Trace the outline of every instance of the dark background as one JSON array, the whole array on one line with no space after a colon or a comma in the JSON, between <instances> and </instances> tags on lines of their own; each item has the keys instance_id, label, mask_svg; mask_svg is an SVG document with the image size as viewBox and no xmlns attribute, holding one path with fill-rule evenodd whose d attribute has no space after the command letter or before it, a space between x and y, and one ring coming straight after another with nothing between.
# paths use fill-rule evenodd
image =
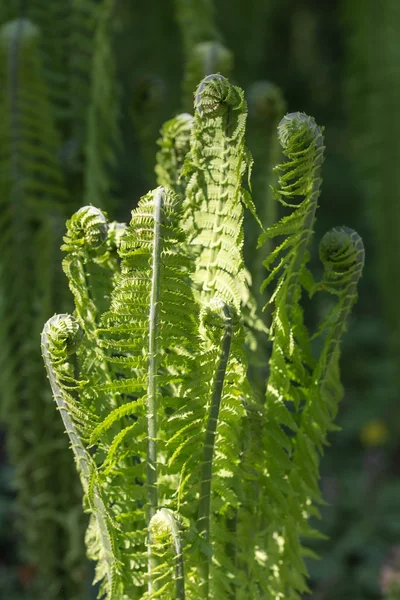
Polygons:
<instances>
[{"instance_id":1,"label":"dark background","mask_svg":"<svg viewBox=\"0 0 400 600\"><path fill-rule=\"evenodd\" d=\"M300 110L314 116L318 124L325 126L326 156L312 263L318 276L317 243L325 229L344 224L360 232L366 248L366 267L342 349L342 374L345 392L337 421L342 430L332 435L322 463L321 485L326 502L318 528L329 537L312 545L322 558L309 564L313 600L376 600L388 596L388 580L400 580L400 403L400 317L398 292L400 276L400 6L397 0L216 0L207 22L207 11L213 3L186 1L189 24L200 30L197 42L216 38L233 53L233 68L229 77L247 92L256 80L270 81L280 87L288 112ZM189 49L183 42L191 27L183 31L177 8L186 4L169 0L142 1L42 0L20 3L8 0L0 5L0 25L22 16L41 27L35 47L59 138L59 155L67 192L61 213L67 217L88 200L106 208L111 217L126 221L139 196L156 185L153 169L158 133L163 122L188 106L187 94L181 93ZM3 416L0 443L0 598L15 600L90 599L90 567L85 563L82 539L84 523L79 511L79 486L73 477L72 459L64 458L65 440L60 450L44 452L27 466L24 458L37 450L38 441L26 434L32 420L19 421L19 409ZM88 178L108 175L103 200L87 194L88 145L95 143L89 132L90 103L100 104L92 114L94 127L105 133L95 147L103 165ZM1 141L9 115L6 109L10 84L10 51L3 46L0 62ZM48 502L37 500L35 469L53 462L58 479L46 474L53 486ZM254 155L271 142L267 134L247 139ZM34 330L29 360L40 362L38 338ZM60 292L50 314L68 307L68 296ZM0 181L6 180L7 150L0 150ZM40 439L63 434L46 421ZM9 188L3 184L0 210L7 210ZM0 267L12 278L12 266L2 253ZM100 77L92 64L105 51ZM97 96L92 90L96 76L104 84ZM11 357L4 351L0 363L3 369ZM0 303L8 291L3 276ZM0 392L4 404L8 393L5 382ZM75 586L68 593L65 582L72 578ZM80 104L76 119L70 106ZM46 396L44 380L37 388ZM0 314L3 321L10 317L6 310ZM56 521L60 531L50 533ZM58 451L66 462L64 472Z\"/></svg>"}]
</instances>

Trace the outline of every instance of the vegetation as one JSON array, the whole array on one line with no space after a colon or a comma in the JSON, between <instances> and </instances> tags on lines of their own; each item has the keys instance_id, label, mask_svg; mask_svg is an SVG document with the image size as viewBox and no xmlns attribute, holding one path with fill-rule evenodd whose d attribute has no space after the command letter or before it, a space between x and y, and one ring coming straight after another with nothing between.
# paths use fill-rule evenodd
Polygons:
<instances>
[{"instance_id":1,"label":"vegetation","mask_svg":"<svg viewBox=\"0 0 400 600\"><path fill-rule=\"evenodd\" d=\"M178 217L180 260L191 284L194 344L185 337L184 374L160 396L192 398L190 357L203 345L218 346L209 325L227 317L221 304L207 304L215 295L229 306L232 336L221 399L215 444L223 422L236 423L233 416L224 413L227 391L231 381L241 392L240 442L224 460L234 465L232 478L221 478L200 448L192 478L200 485L202 464L214 472L211 498L227 496L227 529L211 503L210 542L227 567L241 559L220 537L225 530L247 539L246 518L254 527L254 506L240 501L254 495L249 473L266 463L269 447L254 443L242 457L242 447L263 436L256 425L268 416L273 394L266 381L279 389L288 382L288 400L268 425L275 432L274 449L282 459L290 457L283 497L292 490L304 456L302 431L307 436L307 406L315 406L317 394L309 385L312 375L325 381L321 391L331 408L329 415L318 415L329 429L340 389L328 386L337 355L334 350L346 312L353 300L355 269L345 278L333 277L326 252L319 263L316 242L323 238L333 252L330 238L322 235L334 223L347 223L361 232L369 252L350 334L341 343L341 368L346 397L336 421L342 428L322 462L303 470L314 474L314 488L320 471L322 495L328 504L317 504L323 518L302 523L293 501L290 544L295 548L303 526L319 529L331 539L302 539L301 544L323 556L320 562L304 556L314 600L396 598L398 583L398 438L397 399L398 315L396 299L398 205L394 183L396 158L396 7L393 0L384 0L382 7L368 1L362 14L353 0L260 2L233 0L156 2L154 6L111 0L10 0L0 6L0 185L0 382L1 386L0 545L6 558L0 564L0 590L11 600L84 600L98 595L83 541L88 517L82 512L82 488L62 424L45 379L38 340L44 321L56 312L73 313L84 333L77 353L68 357L86 403L91 391L125 376L108 360L114 352L105 347L112 322L102 323L121 276L123 224L107 222L106 213L124 221L140 196L160 185ZM281 204L296 190L290 178L290 155L285 158L275 130L286 112L301 109L326 125L327 159L323 167L324 184L315 236L305 232L303 216L312 219L313 202L300 193L294 203L300 210ZM214 139L243 170L251 172L233 176L232 187L242 197L234 214L241 232L225 231L224 245L239 241L230 277L223 270L215 280L203 264L222 250L213 246L214 216L220 223L227 217L206 198L212 181L202 178L200 168L219 169L217 152L202 160L205 139ZM250 111L246 121L240 99L230 96L246 126L246 140L239 126L237 146L224 143L213 123L193 112L193 91L200 80L216 72L241 85ZM179 508L173 502L154 519L153 567L179 566L174 515L189 504L185 486ZM291 368L291 347L280 341L288 370L282 380L274 362L279 357L275 299L291 303L292 293L297 301L288 313L302 361ZM63 260L59 249L67 218L86 203L102 210L108 238L82 242L82 230L94 214L75 216L64 243ZM126 414L95 442L80 439L101 479L103 462L118 431L133 425L134 416ZM95 427L107 417L110 402L137 402L138 393L99 393L88 408ZM185 445L169 467L164 465L165 439L157 440L159 507L171 497L163 469L177 470L188 449ZM208 535L197 513L179 520L182 543L196 547L193 536ZM274 226L285 216L304 229L301 241L291 231L276 236ZM342 228L330 235L334 238L361 250L352 232ZM113 468L95 487L91 478L86 497L92 503L97 488L103 494ZM218 362L216 357L206 392L200 385L203 371L197 370L196 393L209 395ZM136 446L131 449L137 471L142 478L145 459ZM271 504L271 523L281 522L281 500ZM105 522L120 528L104 495ZM298 242L305 249L303 266L293 261ZM292 277L279 289L283 271L276 270L280 260ZM259 290L268 273L262 263L270 256L270 283ZM244 577L254 578L264 569L257 562ZM327 439L311 431L316 449ZM207 224L201 218L200 205L213 216ZM298 390L297 367L308 380ZM312 175L317 191L320 165L315 164ZM296 579L297 565L280 579ZM230 486L246 472L243 487ZM211 592L218 572L211 564ZM147 436L146 415L137 419ZM263 227L255 219L249 192ZM68 294L62 263L73 294ZM200 560L203 579L208 560ZM154 370L167 368L160 358ZM175 408L166 406L163 420ZM155 426L163 432L161 414ZM99 547L92 539L93 559ZM179 432L180 419L170 422ZM208 556L202 544L198 557ZM206 417L201 413L204 440ZM79 305L88 308L79 318ZM85 499L85 511L94 511ZM331 353L324 350L329 337ZM261 491L267 481L256 482Z\"/></svg>"},{"instance_id":2,"label":"vegetation","mask_svg":"<svg viewBox=\"0 0 400 600\"><path fill-rule=\"evenodd\" d=\"M54 396L73 450L91 519L86 540L90 557L97 561L96 581L102 581L100 595L109 600L127 598L296 598L307 589L301 537L313 537L308 517L319 513L319 459L342 395L339 373L340 342L364 264L364 247L358 235L346 227L332 229L321 240L320 254L324 267L323 281L314 283L306 265L320 189L324 146L322 132L313 119L300 112L286 115L278 126L278 135L288 161L277 167L280 174L276 198L289 212L260 235L259 245L273 237L281 241L264 262L270 273L263 285L276 284L269 301L272 306L271 349L265 402L257 398L246 375L245 329L252 326L247 317L249 297L242 253L244 204L258 220L250 194L242 186L242 178L252 165L244 137L247 112L243 91L218 74L206 76L196 90L194 120L182 115L166 126L158 173L170 181L172 189L161 186L140 199L128 227L108 225L103 211L90 206L80 209L68 222L62 249L67 253L63 264L75 302L75 314L51 317L42 332L42 351ZM315 334L323 340L318 359L311 356L311 338L303 322L301 292L331 291L336 300ZM176 156L187 143L186 123L192 122L188 151L179 170Z\"/></svg>"}]
</instances>

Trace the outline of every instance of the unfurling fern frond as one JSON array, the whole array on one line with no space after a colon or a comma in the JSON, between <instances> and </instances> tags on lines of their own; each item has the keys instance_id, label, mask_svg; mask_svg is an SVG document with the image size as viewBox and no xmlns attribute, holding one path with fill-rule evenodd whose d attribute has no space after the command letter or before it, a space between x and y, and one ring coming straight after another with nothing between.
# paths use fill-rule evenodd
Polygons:
<instances>
[{"instance_id":1,"label":"unfurling fern frond","mask_svg":"<svg viewBox=\"0 0 400 600\"><path fill-rule=\"evenodd\" d=\"M275 564L273 577L269 585L270 593L281 594L286 598L299 598L298 593L307 590L304 579L306 572L301 556L299 529L304 520L296 498L299 493L297 471L292 473L293 442L299 429L297 413L301 411L306 399L306 391L311 384L310 373L314 363L310 350L309 335L304 325L300 303L302 283L308 273L306 267L308 256L307 248L312 234L321 181L320 174L324 150L322 132L313 119L301 113L294 113L283 118L278 128L278 135L288 161L277 167L279 174L279 189L275 191L276 199L291 210L290 214L268 229L261 235L259 245L271 238L282 236L283 240L263 264L272 271L263 285L268 285L275 279L275 290L271 296L272 312L271 337L273 342L263 424L265 435L261 435L268 467L276 477L281 479L281 485L276 487L274 501L268 506L260 506L261 527L267 527L269 540L264 548L266 554L265 565ZM260 498L267 497L272 493L270 479L260 472ZM281 524L271 530L268 525L271 520ZM314 489L314 500L319 499L319 491ZM291 562L283 559L290 556ZM287 479L290 472L292 480ZM284 434L282 427L289 433Z\"/></svg>"},{"instance_id":2,"label":"unfurling fern frond","mask_svg":"<svg viewBox=\"0 0 400 600\"><path fill-rule=\"evenodd\" d=\"M309 400L302 414L302 425L305 430L307 416L314 419L313 424L309 423L308 435L321 453L327 434L331 428L331 424L336 416L338 404L341 399L343 392L340 382L339 365L341 338L346 330L349 314L357 298L357 286L363 270L365 255L362 239L355 231L345 227L336 227L325 234L320 243L320 257L324 267L324 277L321 283L316 285L316 290L325 290L333 294L337 299L334 305L325 318L319 329L318 335L325 335L324 344L317 364L312 375L313 387L312 397L317 406ZM318 428L315 424L314 414L318 414Z\"/></svg>"},{"instance_id":3,"label":"unfurling fern frond","mask_svg":"<svg viewBox=\"0 0 400 600\"><path fill-rule=\"evenodd\" d=\"M118 394L120 407L109 414L99 427L97 435L106 452L104 464L99 468L111 479L120 513L124 512L124 531L137 531L130 542L132 549L124 554L127 567L134 553L141 562L147 525L156 513L160 503L170 496L168 479L164 481L164 469L168 462L170 430L169 424L179 422L185 410L196 411L185 397L180 397L181 380L190 369L188 364L192 348L196 347L196 335L197 309L192 296L189 277L190 261L180 250L184 238L179 226L181 212L176 196L163 188L159 188L141 199L137 209L133 211L131 223L121 242L120 252L122 263L111 298L110 309L102 316L101 345L110 352L109 363L119 375L111 384L96 386L97 393L106 391ZM131 458L124 458L126 475L132 470L132 484L137 481L135 489L118 490L125 480L121 475L120 461L126 456L138 458L130 465ZM157 580L153 576L157 568L153 556L149 555L148 593L151 598L158 590ZM121 429L117 427L122 418L131 415L132 421ZM127 513L131 497L137 498ZM115 431L109 443L106 433Z\"/></svg>"},{"instance_id":4,"label":"unfurling fern frond","mask_svg":"<svg viewBox=\"0 0 400 600\"><path fill-rule=\"evenodd\" d=\"M151 541L151 553L156 556L158 564L152 576L156 576L159 588L158 595L165 597L173 597L177 600L185 600L185 579L183 546L181 526L179 521L179 517L170 510L165 508L161 508L155 514L150 521L149 526L149 530Z\"/></svg>"},{"instance_id":5,"label":"unfurling fern frond","mask_svg":"<svg viewBox=\"0 0 400 600\"><path fill-rule=\"evenodd\" d=\"M74 395L81 385L74 377L73 366L68 362L69 356L77 351L82 340L83 332L74 318L68 315L56 315L47 322L42 333L42 352L54 399L60 412L66 431L69 437L84 491L87 495L96 522L99 547L96 558L99 562L99 566L104 562L104 569L107 580L107 597L115 600L119 598L118 584L116 580L116 548L112 530L97 479L95 465L82 439L88 428L88 424L91 420L91 415L87 414Z\"/></svg>"},{"instance_id":6,"label":"unfurling fern frond","mask_svg":"<svg viewBox=\"0 0 400 600\"><path fill-rule=\"evenodd\" d=\"M242 177L251 166L251 159L245 145L244 137L247 112L243 91L230 83L227 79L220 75L210 75L200 83L195 96L195 119L192 132L191 147L183 173L188 179L186 190L186 219L185 226L189 231L191 243L198 251L196 262L195 282L199 289L202 300L206 302L216 295L239 311L246 292L245 274L242 255L243 237L242 227L243 215L243 204L247 199L241 185Z\"/></svg>"}]
</instances>

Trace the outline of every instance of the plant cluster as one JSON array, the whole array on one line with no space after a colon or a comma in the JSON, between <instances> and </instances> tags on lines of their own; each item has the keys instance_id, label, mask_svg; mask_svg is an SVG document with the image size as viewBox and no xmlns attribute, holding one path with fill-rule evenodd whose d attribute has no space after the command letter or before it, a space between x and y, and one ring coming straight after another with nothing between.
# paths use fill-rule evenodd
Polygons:
<instances>
[{"instance_id":1,"label":"plant cluster","mask_svg":"<svg viewBox=\"0 0 400 600\"><path fill-rule=\"evenodd\" d=\"M63 266L75 303L74 315L58 314L47 321L42 333L42 351L53 394L73 450L84 493L84 508L91 514L86 540L89 557L96 561L96 581L101 582L100 595L108 600L208 598L234 600L273 598L298 599L308 586L304 557L312 554L302 539L318 535L309 522L322 502L318 484L320 457L342 396L339 369L340 345L365 261L362 241L356 232L346 227L333 228L321 240L319 251L325 274L316 282L307 266L320 190L324 148L323 131L312 118L302 113L287 114L278 125L278 138L287 159L276 167L278 182L272 193L286 215L265 229L242 178L249 177L253 162L245 141L247 106L242 90L217 73L203 78L195 93L194 116L184 113L164 125L156 165L159 187L141 198L128 225L108 221L106 214L93 206L84 206L67 222ZM249 286L243 255L243 211L248 210L260 227L259 248L269 248L264 264L268 272L262 287L268 291L269 348L268 379L261 388L248 375L248 361L264 355L266 328ZM332 307L312 334L304 323L302 296L331 293ZM315 338L320 352L313 352Z\"/></svg>"}]
</instances>

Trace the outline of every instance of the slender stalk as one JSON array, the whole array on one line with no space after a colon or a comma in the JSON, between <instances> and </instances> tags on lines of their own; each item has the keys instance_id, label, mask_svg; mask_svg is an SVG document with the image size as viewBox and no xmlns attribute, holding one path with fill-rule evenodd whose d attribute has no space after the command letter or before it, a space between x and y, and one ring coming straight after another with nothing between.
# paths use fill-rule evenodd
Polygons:
<instances>
[{"instance_id":1,"label":"slender stalk","mask_svg":"<svg viewBox=\"0 0 400 600\"><path fill-rule=\"evenodd\" d=\"M231 348L233 329L232 319L229 307L224 302L222 308L225 327L221 342L221 352L219 361L215 376L212 397L209 412L204 444L204 449L202 465L202 474L200 488L200 494L198 520L200 532L206 543L210 543L210 518L211 496L211 485L214 453L216 433L224 381ZM209 598L209 581L210 557L203 563L203 574L205 590L205 598Z\"/></svg>"},{"instance_id":2,"label":"slender stalk","mask_svg":"<svg viewBox=\"0 0 400 600\"><path fill-rule=\"evenodd\" d=\"M89 489L92 472L91 459L89 454L85 448L71 416L63 394L62 387L58 378L57 371L54 367L49 349L49 335L52 327L59 325L65 319L69 319L73 322L73 318L65 314L54 316L47 321L43 329L41 337L41 345L43 358L54 398L63 421L66 433L69 437L80 475L83 488L86 494ZM93 485L93 497L94 513L97 523L107 571L107 577L110 593L113 587L114 554L107 521L107 512L101 497L100 492L96 484Z\"/></svg>"},{"instance_id":3,"label":"slender stalk","mask_svg":"<svg viewBox=\"0 0 400 600\"><path fill-rule=\"evenodd\" d=\"M158 509L157 464L157 403L158 387L157 380L158 358L158 340L161 258L162 245L161 230L162 209L164 201L164 188L160 187L157 191L154 203L154 241L152 259L152 275L150 301L149 322L148 367L147 412L147 479L148 525ZM155 559L152 555L151 542L149 538L148 551L149 562L148 567L149 577L148 588L149 596L153 593L155 586L152 579L152 572L155 566Z\"/></svg>"}]
</instances>

